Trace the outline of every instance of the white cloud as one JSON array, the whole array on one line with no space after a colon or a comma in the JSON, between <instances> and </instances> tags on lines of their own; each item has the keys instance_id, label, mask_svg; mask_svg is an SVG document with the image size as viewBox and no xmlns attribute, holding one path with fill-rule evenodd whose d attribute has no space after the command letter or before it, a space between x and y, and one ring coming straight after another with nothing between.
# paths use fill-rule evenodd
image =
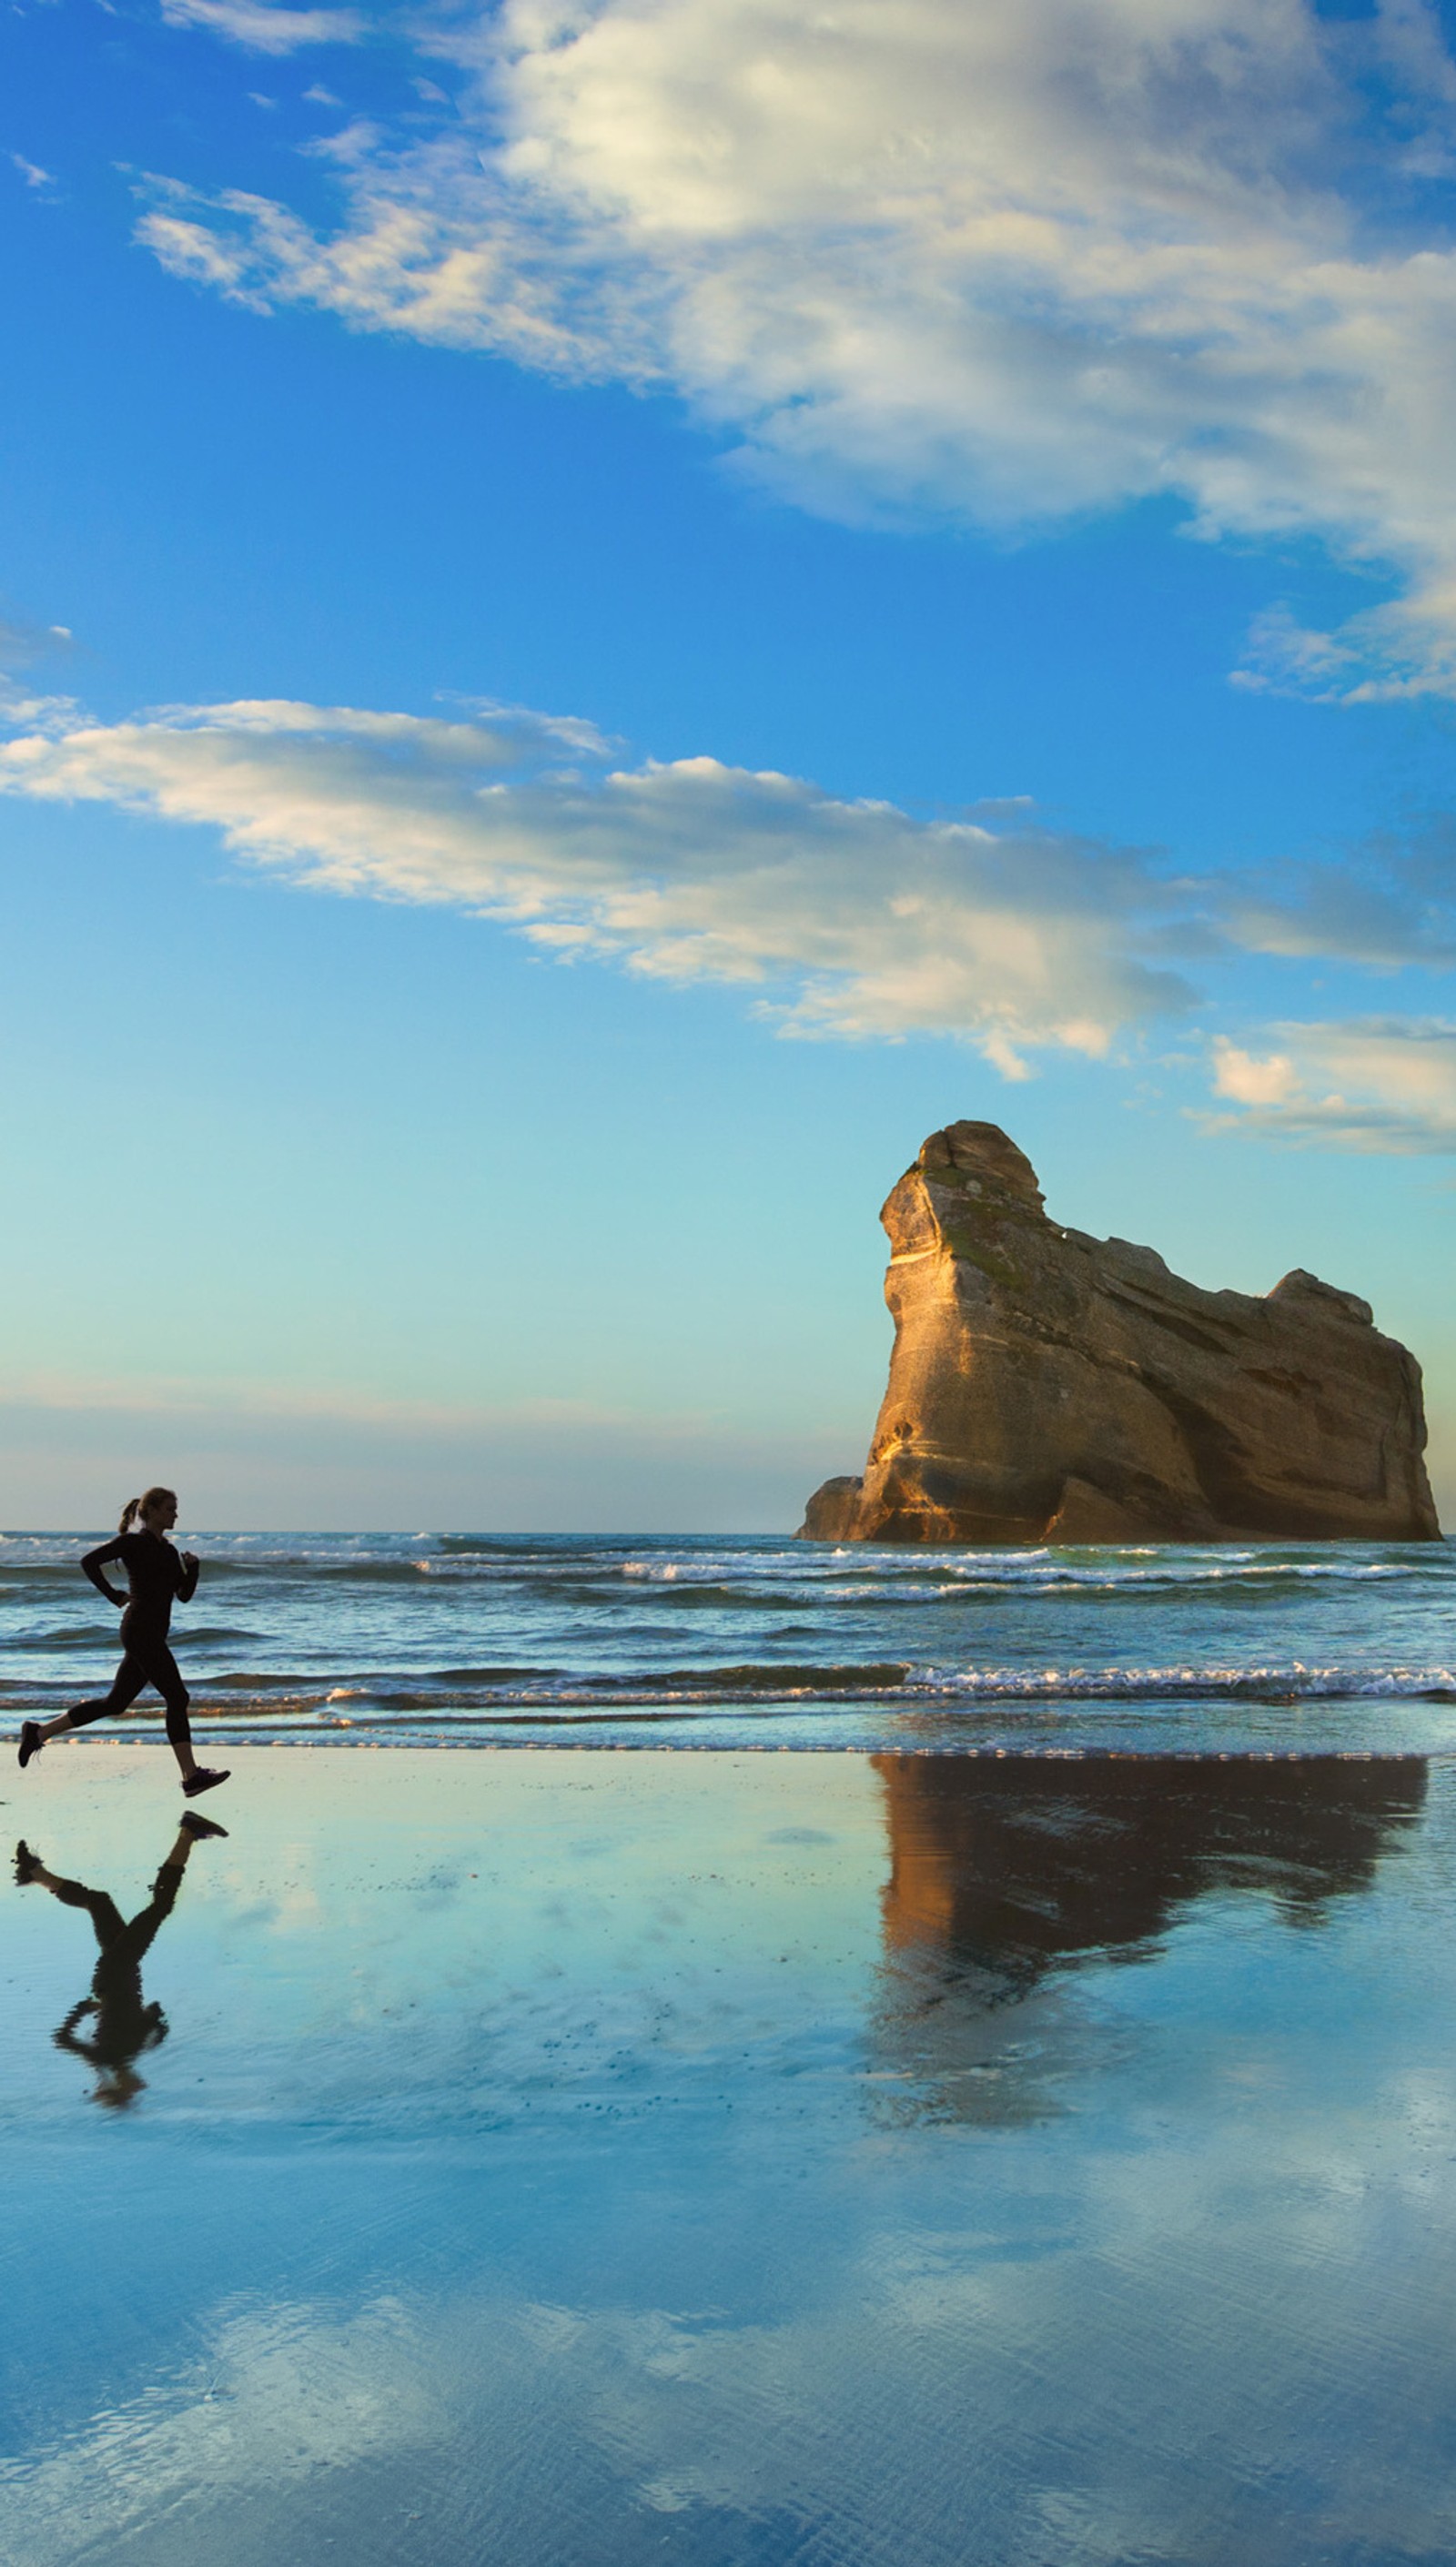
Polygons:
<instances>
[{"instance_id":1,"label":"white cloud","mask_svg":"<svg viewBox=\"0 0 1456 2567\"><path fill-rule=\"evenodd\" d=\"M1299 1091L1299 1078L1289 1054L1275 1053L1261 1060L1222 1037L1215 1040L1215 1092L1246 1105L1265 1107L1282 1104Z\"/></svg>"},{"instance_id":2,"label":"white cloud","mask_svg":"<svg viewBox=\"0 0 1456 2567\"><path fill-rule=\"evenodd\" d=\"M1234 684L1249 691L1296 694L1328 703L1385 703L1431 695L1456 696L1456 545L1449 559L1433 544L1424 580L1410 593L1348 619L1336 632L1303 628L1285 606L1275 608L1255 620L1244 665L1232 673Z\"/></svg>"},{"instance_id":3,"label":"white cloud","mask_svg":"<svg viewBox=\"0 0 1456 2567\"><path fill-rule=\"evenodd\" d=\"M1261 1057L1228 1041L1215 1042L1215 1092L1244 1109L1240 1116L1219 1118L1222 1129L1239 1124L1269 1136L1368 1152L1442 1154L1456 1152L1456 1023L1429 1018L1372 1018L1280 1025L1272 1030L1278 1048Z\"/></svg>"},{"instance_id":4,"label":"white cloud","mask_svg":"<svg viewBox=\"0 0 1456 2567\"><path fill-rule=\"evenodd\" d=\"M32 190L43 190L56 184L53 174L15 150L10 152L10 157L12 164Z\"/></svg>"},{"instance_id":5,"label":"white cloud","mask_svg":"<svg viewBox=\"0 0 1456 2567\"><path fill-rule=\"evenodd\" d=\"M366 31L363 19L354 10L326 8L295 9L267 4L268 0L162 0L162 16L169 25L202 28L250 51L281 57L304 47L322 44L354 44L362 41Z\"/></svg>"},{"instance_id":6,"label":"white cloud","mask_svg":"<svg viewBox=\"0 0 1456 2567\"><path fill-rule=\"evenodd\" d=\"M444 905L499 921L560 961L595 958L664 982L734 985L784 1033L888 1040L924 1032L964 1039L1013 1080L1039 1046L1103 1057L1120 1033L1188 1007L1195 995L1170 962L1226 966L1240 954L1448 969L1456 956L1449 826L1435 825L1413 846L1364 849L1355 863L1273 876L1172 877L1141 853L1046 830L1026 804L1000 802L962 820L923 821L884 801L845 801L796 776L730 767L709 755L626 766L591 722L488 703L431 716L273 700L174 708L111 725L94 722L72 701L0 690L0 712L17 734L0 748L0 791L47 801L91 800L216 832L237 856L309 888L378 900ZM1456 1147L1456 1028L1442 1020L1392 1016L1277 1025L1250 1048L1222 1037L1213 1043L1214 1092L1239 1111L1221 1120L1269 1135L1366 1151L1442 1151Z\"/></svg>"},{"instance_id":7,"label":"white cloud","mask_svg":"<svg viewBox=\"0 0 1456 2567\"><path fill-rule=\"evenodd\" d=\"M1186 984L1136 951L1143 929L1187 904L1187 890L1167 891L1142 857L1041 830L1027 817L996 830L977 821L923 822L884 802L840 801L800 778L728 767L709 756L613 767L591 725L495 708L455 719L250 701L99 726L64 704L36 705L36 723L0 750L0 790L48 800L96 800L217 830L239 856L331 892L449 905L502 920L555 956L606 956L663 981L734 983L752 991L788 1031L887 1037L928 1030L966 1037L1010 1075L1022 1075L1021 1046L1043 1044L1101 1054L1119 1028L1188 1002Z\"/></svg>"},{"instance_id":8,"label":"white cloud","mask_svg":"<svg viewBox=\"0 0 1456 2567\"><path fill-rule=\"evenodd\" d=\"M340 159L345 220L325 239L280 203L235 192L206 202L163 188L141 230L165 265L258 305L311 302L357 327L499 351L535 368L674 386L779 489L823 512L891 518L925 512L1012 528L1171 493L1205 535L1315 536L1399 581L1402 595L1331 637L1267 626L1248 678L1350 694L1456 688L1456 529L1449 502L1449 422L1456 404L1456 267L1441 192L1456 153L1456 72L1423 0L1383 0L1368 23L1326 22L1303 0L847 0L830 14L796 0L479 0L448 36L421 37L467 76L436 138L357 133ZM192 15L241 9L244 0L175 0Z\"/></svg>"}]
</instances>

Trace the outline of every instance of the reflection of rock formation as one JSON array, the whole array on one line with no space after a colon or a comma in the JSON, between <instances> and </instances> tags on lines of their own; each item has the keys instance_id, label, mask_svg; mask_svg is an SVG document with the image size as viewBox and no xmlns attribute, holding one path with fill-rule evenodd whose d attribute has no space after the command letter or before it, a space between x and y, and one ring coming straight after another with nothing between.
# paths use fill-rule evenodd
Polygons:
<instances>
[{"instance_id":1,"label":"reflection of rock formation","mask_svg":"<svg viewBox=\"0 0 1456 2567\"><path fill-rule=\"evenodd\" d=\"M1287 1919L1315 1921L1329 1899L1367 1887L1378 1860L1423 1809L1428 1777L1425 1759L1312 1757L1292 1761L1093 1757L1073 1761L881 1755L873 1760L886 1794L891 1871L883 1896L885 1960L875 2034L882 2064L914 2082L929 2108L978 2118L1026 2109L1024 2069L1036 2066L1036 2009L1025 2003L1063 1965L1084 1954L1139 1958L1185 1903L1208 1891L1255 1889L1276 1897Z\"/></svg>"},{"instance_id":2,"label":"reflection of rock formation","mask_svg":"<svg viewBox=\"0 0 1456 2567\"><path fill-rule=\"evenodd\" d=\"M897 1327L889 1380L863 1480L830 1480L810 1500L802 1532L811 1539L889 1542L1093 1542L1275 1538L1439 1539L1422 1456L1425 1440L1419 1367L1403 1347L1374 1329L1367 1303L1297 1270L1264 1297L1203 1289L1176 1277L1153 1250L1064 1229L1047 1219L1031 1165L997 1125L963 1121L931 1136L881 1213L893 1250L885 1290Z\"/></svg>"}]
</instances>

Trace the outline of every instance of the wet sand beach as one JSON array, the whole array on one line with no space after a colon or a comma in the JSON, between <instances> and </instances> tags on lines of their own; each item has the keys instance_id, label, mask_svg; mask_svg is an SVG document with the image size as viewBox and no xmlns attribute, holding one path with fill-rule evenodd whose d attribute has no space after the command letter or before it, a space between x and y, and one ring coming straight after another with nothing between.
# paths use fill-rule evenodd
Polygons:
<instances>
[{"instance_id":1,"label":"wet sand beach","mask_svg":"<svg viewBox=\"0 0 1456 2567\"><path fill-rule=\"evenodd\" d=\"M4 2415L0 2554L20 2566L292 2566L332 2556L389 2567L590 2567L662 2560L948 2567L985 2562L1380 2562L1456 2555L1449 2337L1456 2264L1456 2017L1452 1966L1456 1769L1442 1757L1055 1757L243 1749L208 1810L230 1834L195 1846L139 1971L166 2034L135 2052L131 2101L97 2104L95 2067L53 2040L93 1985L93 1919L37 1882L0 1889L5 2020ZM4 1819L58 1877L107 1892L124 1922L146 1910L177 1814L154 1748L61 1747L6 1785Z\"/></svg>"}]
</instances>

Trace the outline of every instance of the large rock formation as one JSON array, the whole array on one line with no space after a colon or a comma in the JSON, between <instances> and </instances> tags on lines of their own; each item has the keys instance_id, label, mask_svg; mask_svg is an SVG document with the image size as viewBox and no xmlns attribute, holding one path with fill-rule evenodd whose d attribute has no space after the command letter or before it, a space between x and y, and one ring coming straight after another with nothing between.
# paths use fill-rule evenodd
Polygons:
<instances>
[{"instance_id":1,"label":"large rock formation","mask_svg":"<svg viewBox=\"0 0 1456 2567\"><path fill-rule=\"evenodd\" d=\"M831 1479L810 1499L802 1534L812 1539L916 1543L1099 1542L1284 1538L1440 1539L1422 1456L1425 1436L1419 1365L1400 1344L1374 1330L1369 1304L1297 1269L1264 1297L1202 1289L1174 1276L1156 1252L1115 1239L1102 1242L1049 1222L1031 1165L997 1125L963 1121L931 1136L882 1209L892 1251L885 1293L897 1327L888 1386L863 1479Z\"/></svg>"}]
</instances>

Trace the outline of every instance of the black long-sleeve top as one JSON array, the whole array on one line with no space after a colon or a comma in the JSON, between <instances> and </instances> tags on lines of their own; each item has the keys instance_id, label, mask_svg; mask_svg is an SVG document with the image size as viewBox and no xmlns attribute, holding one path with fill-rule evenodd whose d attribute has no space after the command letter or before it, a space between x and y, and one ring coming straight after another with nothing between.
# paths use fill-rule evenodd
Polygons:
<instances>
[{"instance_id":1,"label":"black long-sleeve top","mask_svg":"<svg viewBox=\"0 0 1456 2567\"><path fill-rule=\"evenodd\" d=\"M168 1628L172 1600L189 1601L197 1582L198 1567L195 1561L184 1562L169 1542L157 1535L145 1531L121 1535L85 1556L80 1567L91 1581L114 1602L123 1603L136 1619L162 1633ZM118 1561L127 1569L130 1596L121 1597L105 1576L105 1567Z\"/></svg>"}]
</instances>

